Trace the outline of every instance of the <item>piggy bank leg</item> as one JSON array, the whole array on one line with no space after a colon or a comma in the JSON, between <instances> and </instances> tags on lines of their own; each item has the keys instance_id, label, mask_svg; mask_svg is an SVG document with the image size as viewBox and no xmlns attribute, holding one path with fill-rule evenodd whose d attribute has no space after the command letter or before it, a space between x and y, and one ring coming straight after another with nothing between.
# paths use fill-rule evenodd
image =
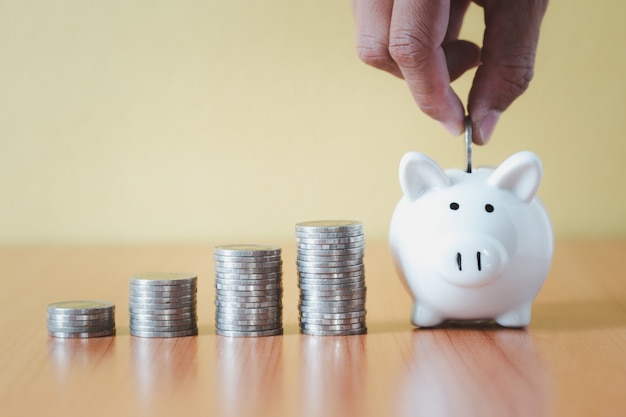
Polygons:
<instances>
[{"instance_id":1,"label":"piggy bank leg","mask_svg":"<svg viewBox=\"0 0 626 417\"><path fill-rule=\"evenodd\" d=\"M412 313L412 317L411 321L414 326L421 327L433 327L443 323L444 319L439 313L426 306L418 304L416 301L413 305Z\"/></svg>"},{"instance_id":2,"label":"piggy bank leg","mask_svg":"<svg viewBox=\"0 0 626 417\"><path fill-rule=\"evenodd\" d=\"M531 313L531 305L527 305L517 309L513 310L501 315L495 319L496 323L504 327L526 327L530 323Z\"/></svg>"}]
</instances>

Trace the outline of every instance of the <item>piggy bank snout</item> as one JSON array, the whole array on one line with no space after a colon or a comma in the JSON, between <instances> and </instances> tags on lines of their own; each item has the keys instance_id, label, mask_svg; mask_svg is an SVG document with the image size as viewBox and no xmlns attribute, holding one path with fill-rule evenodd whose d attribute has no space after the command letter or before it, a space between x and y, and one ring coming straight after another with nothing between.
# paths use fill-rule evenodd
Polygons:
<instances>
[{"instance_id":1,"label":"piggy bank snout","mask_svg":"<svg viewBox=\"0 0 626 417\"><path fill-rule=\"evenodd\" d=\"M466 287L474 287L484 285L496 279L502 271L509 258L508 254L504 246L496 239L488 235L470 235L466 236L443 237L436 246L437 250L434 261L438 264L438 271L442 278L455 285Z\"/></svg>"}]
</instances>

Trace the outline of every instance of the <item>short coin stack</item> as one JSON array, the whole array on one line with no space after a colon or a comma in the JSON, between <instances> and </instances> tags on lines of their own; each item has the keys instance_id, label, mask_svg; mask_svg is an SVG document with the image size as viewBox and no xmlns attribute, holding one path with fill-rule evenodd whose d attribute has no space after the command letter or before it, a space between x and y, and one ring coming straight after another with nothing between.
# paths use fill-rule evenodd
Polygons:
<instances>
[{"instance_id":1,"label":"short coin stack","mask_svg":"<svg viewBox=\"0 0 626 417\"><path fill-rule=\"evenodd\" d=\"M275 246L253 245L225 245L216 247L214 251L215 268L216 308L216 331L218 335L237 337L246 337L271 336L283 334L282 317L282 270L281 249Z\"/></svg>"},{"instance_id":2,"label":"short coin stack","mask_svg":"<svg viewBox=\"0 0 626 417\"><path fill-rule=\"evenodd\" d=\"M329 220L304 222L296 224L296 231L298 250L297 255L298 277L300 291L299 314L301 333L324 336L362 334L367 332L366 321L366 290L363 258L365 244L362 223L354 221Z\"/></svg>"},{"instance_id":3,"label":"short coin stack","mask_svg":"<svg viewBox=\"0 0 626 417\"><path fill-rule=\"evenodd\" d=\"M110 336L115 335L115 306L112 302L80 300L81 301L71 301L59 302L48 305L47 312L47 324L48 334L53 337L64 338L86 338Z\"/></svg>"},{"instance_id":4,"label":"short coin stack","mask_svg":"<svg viewBox=\"0 0 626 417\"><path fill-rule=\"evenodd\" d=\"M130 315L130 334L138 337L161 338L192 336L198 334L196 305L197 285L197 276L189 273L147 273L131 276L130 281L129 311Z\"/></svg>"}]
</instances>

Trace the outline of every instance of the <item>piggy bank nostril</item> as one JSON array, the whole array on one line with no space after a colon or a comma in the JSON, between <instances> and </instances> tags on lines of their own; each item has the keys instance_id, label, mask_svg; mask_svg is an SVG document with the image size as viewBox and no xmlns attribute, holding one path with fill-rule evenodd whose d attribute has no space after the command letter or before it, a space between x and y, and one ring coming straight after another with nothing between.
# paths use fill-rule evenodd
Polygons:
<instances>
[{"instance_id":1,"label":"piggy bank nostril","mask_svg":"<svg viewBox=\"0 0 626 417\"><path fill-rule=\"evenodd\" d=\"M459 272L460 271L462 271L462 256L460 252L457 252L456 260Z\"/></svg>"},{"instance_id":2,"label":"piggy bank nostril","mask_svg":"<svg viewBox=\"0 0 626 417\"><path fill-rule=\"evenodd\" d=\"M476 254L477 260L477 265L478 271L480 271L482 270L481 263L481 253L479 250Z\"/></svg>"}]
</instances>

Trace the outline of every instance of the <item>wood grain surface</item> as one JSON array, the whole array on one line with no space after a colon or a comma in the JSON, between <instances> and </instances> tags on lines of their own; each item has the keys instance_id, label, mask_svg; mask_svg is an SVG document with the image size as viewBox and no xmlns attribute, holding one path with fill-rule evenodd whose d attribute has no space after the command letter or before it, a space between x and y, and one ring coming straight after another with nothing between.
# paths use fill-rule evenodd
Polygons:
<instances>
[{"instance_id":1,"label":"wood grain surface","mask_svg":"<svg viewBox=\"0 0 626 417\"><path fill-rule=\"evenodd\" d=\"M552 270L534 305L532 322L528 329L514 330L492 327L451 326L434 329L415 329L409 324L410 300L396 274L385 242L368 242L365 259L368 290L368 335L346 337L317 337L298 334L295 242L283 243L285 336L258 338L231 338L215 336L212 245L187 246L0 247L0 416L189 416L527 416L626 416L626 241L558 240ZM148 339L128 336L128 278L133 273L151 271L192 271L199 275L198 291L199 337ZM46 336L46 304L74 299L103 299L116 302L117 336L97 339L57 339Z\"/></svg>"}]
</instances>

